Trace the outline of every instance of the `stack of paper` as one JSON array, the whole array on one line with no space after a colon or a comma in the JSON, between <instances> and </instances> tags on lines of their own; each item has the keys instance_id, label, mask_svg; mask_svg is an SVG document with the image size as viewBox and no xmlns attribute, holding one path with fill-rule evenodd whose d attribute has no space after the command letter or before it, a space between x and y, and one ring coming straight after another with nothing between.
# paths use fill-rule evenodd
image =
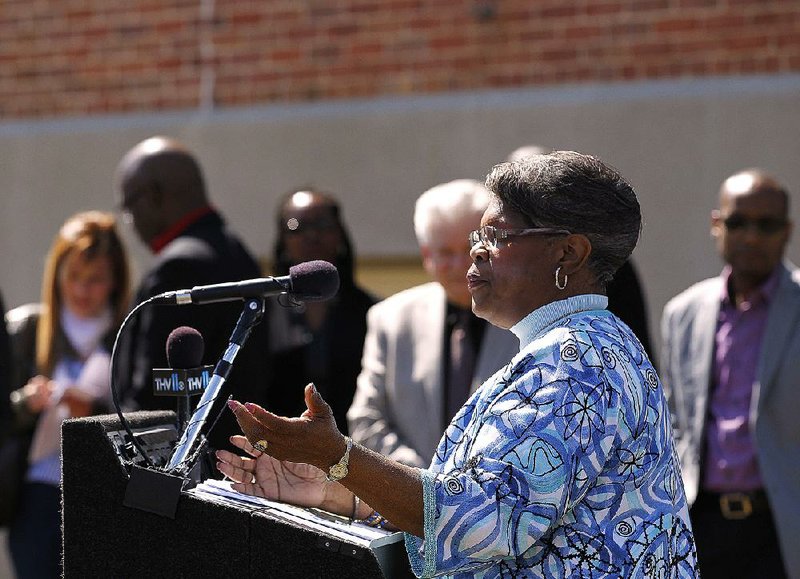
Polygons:
<instances>
[{"instance_id":1,"label":"stack of paper","mask_svg":"<svg viewBox=\"0 0 800 579\"><path fill-rule=\"evenodd\" d=\"M302 527L308 528L331 535L341 540L357 543L365 547L375 548L385 544L402 541L402 533L398 533L371 527L352 521L348 518L317 509L299 507L246 494L233 490L231 482L209 479L186 492L201 498L225 504L250 507L254 510L267 510L271 516L291 522Z\"/></svg>"}]
</instances>

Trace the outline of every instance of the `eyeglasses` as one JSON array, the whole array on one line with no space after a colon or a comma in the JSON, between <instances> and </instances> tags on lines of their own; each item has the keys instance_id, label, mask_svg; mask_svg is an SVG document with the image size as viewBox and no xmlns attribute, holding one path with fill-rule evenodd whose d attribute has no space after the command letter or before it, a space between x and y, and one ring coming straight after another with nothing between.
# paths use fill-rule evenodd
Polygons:
<instances>
[{"instance_id":1,"label":"eyeglasses","mask_svg":"<svg viewBox=\"0 0 800 579\"><path fill-rule=\"evenodd\" d=\"M484 226L479 229L471 232L468 237L471 248L480 243L487 249L496 249L498 242L512 236L545 235L571 235L570 231L564 229L550 228L543 228L539 227L535 228L519 229L499 229L493 226Z\"/></svg>"},{"instance_id":2,"label":"eyeglasses","mask_svg":"<svg viewBox=\"0 0 800 579\"><path fill-rule=\"evenodd\" d=\"M725 227L730 232L740 232L750 229L762 235L770 235L775 234L781 231L787 226L788 222L786 219L774 217L767 217L756 219L749 219L740 215L735 214L721 220Z\"/></svg>"}]
</instances>

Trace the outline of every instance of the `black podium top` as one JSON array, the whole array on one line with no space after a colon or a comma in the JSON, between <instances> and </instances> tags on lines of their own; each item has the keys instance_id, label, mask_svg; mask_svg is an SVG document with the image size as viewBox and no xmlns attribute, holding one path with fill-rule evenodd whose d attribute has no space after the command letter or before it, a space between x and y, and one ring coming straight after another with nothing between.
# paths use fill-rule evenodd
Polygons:
<instances>
[{"instance_id":1,"label":"black podium top","mask_svg":"<svg viewBox=\"0 0 800 579\"><path fill-rule=\"evenodd\" d=\"M347 532L329 533L317 528L309 528L257 506L214 500L188 492L181 493L173 519L123 505L129 470L120 459L108 433L119 431L121 426L117 417L110 415L65 421L62 430L62 458L64 553L64 575L66 579L94 576L119 577L196 577L277 578L298 577L399 578L412 577L402 540L371 546L356 536L348 539ZM175 424L174 412L157 411L125 414L134 430Z\"/></svg>"}]
</instances>

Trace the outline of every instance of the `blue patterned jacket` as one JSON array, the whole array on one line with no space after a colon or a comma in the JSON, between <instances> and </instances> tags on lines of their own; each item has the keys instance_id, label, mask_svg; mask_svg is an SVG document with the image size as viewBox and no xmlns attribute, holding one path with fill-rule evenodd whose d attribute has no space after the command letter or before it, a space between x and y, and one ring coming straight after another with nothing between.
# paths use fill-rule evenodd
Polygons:
<instances>
[{"instance_id":1,"label":"blue patterned jacket","mask_svg":"<svg viewBox=\"0 0 800 579\"><path fill-rule=\"evenodd\" d=\"M484 383L454 418L441 441L429 469L421 471L425 506L424 539L407 534L406 545L416 576L597 578L602 577L696 577L694 543L666 404L659 379L639 342L627 326L607 310L605 296L583 295L542 306L512 328L523 346L511 363Z\"/></svg>"}]
</instances>

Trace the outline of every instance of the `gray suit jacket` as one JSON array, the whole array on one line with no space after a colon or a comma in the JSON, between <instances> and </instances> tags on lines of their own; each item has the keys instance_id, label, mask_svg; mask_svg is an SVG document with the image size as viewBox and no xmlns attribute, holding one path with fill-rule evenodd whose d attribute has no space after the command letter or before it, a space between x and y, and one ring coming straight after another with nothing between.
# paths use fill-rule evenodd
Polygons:
<instances>
[{"instance_id":1,"label":"gray suit jacket","mask_svg":"<svg viewBox=\"0 0 800 579\"><path fill-rule=\"evenodd\" d=\"M750 428L754 435L761 473L777 526L783 556L790 576L800 578L800 445L800 271L788 264L782 267L779 286L769 311L750 408ZM677 452L680 457L686 494L690 505L695 500L699 487L715 335L722 288L722 278L716 277L696 284L674 298L666 305L662 321L662 340L661 375L672 413Z\"/></svg>"},{"instance_id":2,"label":"gray suit jacket","mask_svg":"<svg viewBox=\"0 0 800 579\"><path fill-rule=\"evenodd\" d=\"M427 467L444 432L443 408L444 368L443 352L446 309L446 298L443 288L437 283L429 283L400 292L373 306L368 313L368 328L356 394L348 415L350 433L353 439L365 446L403 463L420 467ZM489 325L484 334L472 386L472 391L509 362L519 349L518 339L511 332Z\"/></svg>"}]
</instances>

